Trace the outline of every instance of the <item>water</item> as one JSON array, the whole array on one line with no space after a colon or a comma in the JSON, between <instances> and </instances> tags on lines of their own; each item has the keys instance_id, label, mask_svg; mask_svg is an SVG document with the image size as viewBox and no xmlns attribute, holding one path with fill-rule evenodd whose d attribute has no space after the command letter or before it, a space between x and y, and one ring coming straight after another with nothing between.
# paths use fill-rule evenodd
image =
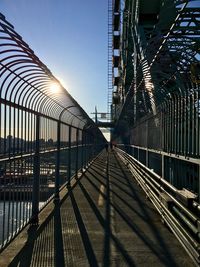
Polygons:
<instances>
[{"instance_id":1,"label":"water","mask_svg":"<svg viewBox=\"0 0 200 267\"><path fill-rule=\"evenodd\" d=\"M4 243L3 242L11 237L17 231L30 219L32 210L32 204L30 201L24 202L19 202L21 201L15 202L7 201L5 202L1 201L0 204L0 245ZM45 202L40 202L40 208L44 203Z\"/></svg>"}]
</instances>

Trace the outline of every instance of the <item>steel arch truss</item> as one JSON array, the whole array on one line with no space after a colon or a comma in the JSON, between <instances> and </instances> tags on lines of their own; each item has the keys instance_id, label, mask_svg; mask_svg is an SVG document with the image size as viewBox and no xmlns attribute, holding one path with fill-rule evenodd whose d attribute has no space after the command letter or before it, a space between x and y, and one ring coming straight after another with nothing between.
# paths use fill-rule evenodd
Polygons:
<instances>
[{"instance_id":1,"label":"steel arch truss","mask_svg":"<svg viewBox=\"0 0 200 267\"><path fill-rule=\"evenodd\" d=\"M123 117L122 114L131 113L132 126L138 119L150 113L156 114L161 103L168 100L173 94L184 95L190 94L193 91L199 89L200 79L200 37L200 7L198 1L190 0L186 1L164 0L155 0L153 1L143 0L138 1L126 0L121 11L122 21L122 30L120 47L122 58L120 65L121 70L117 88L121 98L121 102L117 104L118 116Z\"/></svg>"}]
</instances>

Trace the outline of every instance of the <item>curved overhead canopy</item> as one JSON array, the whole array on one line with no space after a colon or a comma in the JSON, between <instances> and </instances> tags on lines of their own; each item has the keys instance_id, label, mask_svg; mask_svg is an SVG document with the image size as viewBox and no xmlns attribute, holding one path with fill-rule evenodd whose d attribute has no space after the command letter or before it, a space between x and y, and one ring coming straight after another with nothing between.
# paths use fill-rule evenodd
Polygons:
<instances>
[{"instance_id":1,"label":"curved overhead canopy","mask_svg":"<svg viewBox=\"0 0 200 267\"><path fill-rule=\"evenodd\" d=\"M94 123L80 106L53 75L46 65L44 65L29 47L22 39L20 35L16 33L13 27L0 12L0 77L1 82L0 87L0 99L6 103L12 103L15 105L42 115L50 117L76 127L82 128L88 128L88 124L93 126L89 128L95 128ZM99 131L97 127L95 131Z\"/></svg>"}]
</instances>

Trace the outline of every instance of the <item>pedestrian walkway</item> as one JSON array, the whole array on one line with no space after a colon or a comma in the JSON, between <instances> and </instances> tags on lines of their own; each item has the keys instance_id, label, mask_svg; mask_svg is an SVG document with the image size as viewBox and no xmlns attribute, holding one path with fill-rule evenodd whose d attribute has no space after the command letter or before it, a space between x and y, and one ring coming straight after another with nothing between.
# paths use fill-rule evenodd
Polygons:
<instances>
[{"instance_id":1,"label":"pedestrian walkway","mask_svg":"<svg viewBox=\"0 0 200 267\"><path fill-rule=\"evenodd\" d=\"M107 152L103 151L90 166L87 170L81 177L74 179L69 187L62 190L60 202L50 203L42 212L40 216L40 223L39 227L35 226L27 227L5 251L0 255L0 266L19 267L49 267L53 266L60 267L66 266L73 267L102 266L106 267L113 266L117 267L128 266L153 266L187 267L194 266L187 254L173 235L166 226L162 224L161 219L151 203L145 196L141 188L138 186L127 167L121 162L114 151Z\"/></svg>"}]
</instances>

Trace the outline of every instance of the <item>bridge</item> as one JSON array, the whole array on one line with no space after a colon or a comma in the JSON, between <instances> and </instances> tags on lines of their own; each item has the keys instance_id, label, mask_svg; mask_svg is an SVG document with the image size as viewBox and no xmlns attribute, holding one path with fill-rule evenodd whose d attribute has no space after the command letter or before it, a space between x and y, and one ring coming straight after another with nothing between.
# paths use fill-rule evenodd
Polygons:
<instances>
[{"instance_id":1,"label":"bridge","mask_svg":"<svg viewBox=\"0 0 200 267\"><path fill-rule=\"evenodd\" d=\"M195 0L108 0L108 111L111 116L108 122L93 121L62 85L5 18L3 14L0 14L0 206L0 267L29 266L105 266L200 266L200 99L200 2ZM106 141L99 127L111 128L111 146L105 147Z\"/></svg>"}]
</instances>

